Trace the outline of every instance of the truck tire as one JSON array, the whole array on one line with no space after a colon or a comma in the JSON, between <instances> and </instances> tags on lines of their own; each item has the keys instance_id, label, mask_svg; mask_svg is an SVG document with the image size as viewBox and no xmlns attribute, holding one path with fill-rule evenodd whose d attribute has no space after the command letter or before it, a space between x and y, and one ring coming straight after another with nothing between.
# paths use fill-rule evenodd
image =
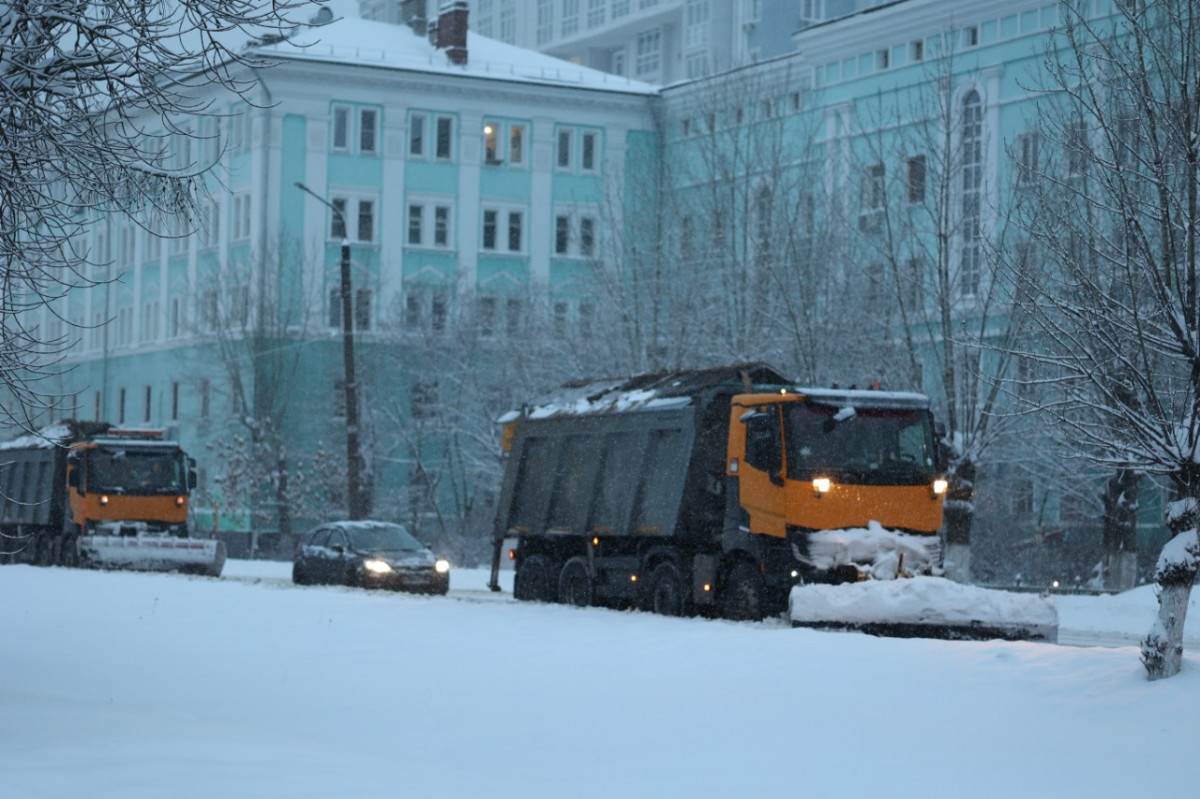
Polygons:
<instances>
[{"instance_id":1,"label":"truck tire","mask_svg":"<svg viewBox=\"0 0 1200 799\"><path fill-rule=\"evenodd\" d=\"M741 561L734 566L727 577L719 600L723 618L742 621L760 621L764 618L765 586L761 574L754 565L746 561Z\"/></svg>"},{"instance_id":2,"label":"truck tire","mask_svg":"<svg viewBox=\"0 0 1200 799\"><path fill-rule=\"evenodd\" d=\"M41 566L48 566L53 564L54 560L53 546L49 536L40 532L35 534L31 545L33 549L32 561L34 565Z\"/></svg>"},{"instance_id":3,"label":"truck tire","mask_svg":"<svg viewBox=\"0 0 1200 799\"><path fill-rule=\"evenodd\" d=\"M77 568L80 564L78 541L77 537L69 535L62 538L60 544L60 553L59 562L61 566L69 568Z\"/></svg>"},{"instance_id":4,"label":"truck tire","mask_svg":"<svg viewBox=\"0 0 1200 799\"><path fill-rule=\"evenodd\" d=\"M678 616L685 615L687 607L687 595L682 575L674 563L667 561L659 564L653 568L648 579L643 604L644 610L667 616Z\"/></svg>"},{"instance_id":5,"label":"truck tire","mask_svg":"<svg viewBox=\"0 0 1200 799\"><path fill-rule=\"evenodd\" d=\"M558 585L558 602L578 607L587 607L593 604L593 588L591 579L588 573L586 558L575 556L566 561L559 576Z\"/></svg>"},{"instance_id":6,"label":"truck tire","mask_svg":"<svg viewBox=\"0 0 1200 799\"><path fill-rule=\"evenodd\" d=\"M553 579L552 562L548 556L540 554L527 556L520 565L514 578L514 598L518 600L549 602L553 601L555 596Z\"/></svg>"}]
</instances>

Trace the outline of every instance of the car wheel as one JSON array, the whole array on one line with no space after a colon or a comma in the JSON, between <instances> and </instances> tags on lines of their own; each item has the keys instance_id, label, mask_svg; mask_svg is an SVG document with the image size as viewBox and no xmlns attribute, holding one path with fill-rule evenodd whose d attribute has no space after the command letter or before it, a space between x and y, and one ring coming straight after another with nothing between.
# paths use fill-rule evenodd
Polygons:
<instances>
[{"instance_id":1,"label":"car wheel","mask_svg":"<svg viewBox=\"0 0 1200 799\"><path fill-rule=\"evenodd\" d=\"M558 580L558 601L564 604L580 607L586 607L591 605L593 600L593 588L591 579L588 573L586 560L582 557L577 556L571 558L564 564Z\"/></svg>"},{"instance_id":2,"label":"car wheel","mask_svg":"<svg viewBox=\"0 0 1200 799\"><path fill-rule=\"evenodd\" d=\"M292 580L294 584L301 585L306 585L311 582L300 563L294 561L292 573Z\"/></svg>"},{"instance_id":3,"label":"car wheel","mask_svg":"<svg viewBox=\"0 0 1200 799\"><path fill-rule=\"evenodd\" d=\"M650 572L642 609L667 616L680 616L685 614L687 606L687 597L682 576L676 565L668 561L659 564Z\"/></svg>"},{"instance_id":4,"label":"car wheel","mask_svg":"<svg viewBox=\"0 0 1200 799\"><path fill-rule=\"evenodd\" d=\"M535 554L529 556L522 561L514 578L513 597L517 600L551 602L554 598L552 576L552 562L548 556L541 554Z\"/></svg>"},{"instance_id":5,"label":"car wheel","mask_svg":"<svg viewBox=\"0 0 1200 799\"><path fill-rule=\"evenodd\" d=\"M765 586L760 572L750 562L742 561L734 566L727 577L721 596L721 606L722 614L725 618L735 620L761 621L764 616Z\"/></svg>"}]
</instances>

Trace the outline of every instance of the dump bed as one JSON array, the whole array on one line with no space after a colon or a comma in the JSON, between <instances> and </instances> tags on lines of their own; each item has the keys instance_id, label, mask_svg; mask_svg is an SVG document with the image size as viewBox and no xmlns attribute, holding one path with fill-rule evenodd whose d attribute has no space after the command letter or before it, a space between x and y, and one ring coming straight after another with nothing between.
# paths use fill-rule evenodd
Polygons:
<instances>
[{"instance_id":1,"label":"dump bed","mask_svg":"<svg viewBox=\"0 0 1200 799\"><path fill-rule=\"evenodd\" d=\"M61 498L65 495L65 471L62 461L66 452L58 446L0 448L0 525L61 526L63 510Z\"/></svg>"},{"instance_id":2,"label":"dump bed","mask_svg":"<svg viewBox=\"0 0 1200 799\"><path fill-rule=\"evenodd\" d=\"M568 386L552 399L501 420L516 424L501 492L495 532L498 539L508 536L635 536L639 537L710 536L718 534L724 509L723 478L729 399L750 383L783 382L784 378L768 368L752 364L739 367L644 376L624 381L606 381Z\"/></svg>"}]
</instances>

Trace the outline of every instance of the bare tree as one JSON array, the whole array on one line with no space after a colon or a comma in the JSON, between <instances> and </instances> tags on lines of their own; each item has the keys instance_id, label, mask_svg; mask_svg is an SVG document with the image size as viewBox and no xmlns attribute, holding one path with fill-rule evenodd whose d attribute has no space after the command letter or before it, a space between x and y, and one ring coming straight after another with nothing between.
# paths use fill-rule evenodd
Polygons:
<instances>
[{"instance_id":1,"label":"bare tree","mask_svg":"<svg viewBox=\"0 0 1200 799\"><path fill-rule=\"evenodd\" d=\"M921 81L897 87L856 104L853 119L860 136L851 151L852 179L847 196L857 200L857 239L852 261L866 265L867 303L882 341L877 351L893 364L891 374L908 384L925 384L945 425L951 487L945 504L946 572L961 580L970 580L971 546L979 473L1005 434L1001 384L1012 366L1011 346L1021 336L1022 316L1011 314L1011 288L998 264L1008 250L1007 228L1000 223L1023 198L1019 191L989 181L985 153L990 151L982 97L972 82L979 76L961 73L953 43L959 38L948 34L941 49L928 54Z\"/></svg>"},{"instance_id":2,"label":"bare tree","mask_svg":"<svg viewBox=\"0 0 1200 799\"><path fill-rule=\"evenodd\" d=\"M203 288L197 295L199 315L193 332L212 341L224 371L231 410L231 431L214 443L223 470L216 478L226 502L242 508L254 529L266 528L291 533L294 509L314 518L323 514L303 512L311 504L304 501L318 485L332 479L327 466L305 471L301 462L312 453L291 452L287 442L290 406L303 380L302 369L311 335L310 308L319 307L319 302L284 297L281 286L292 285L279 279L282 269L295 269L301 258L298 245L282 243L272 252L251 254L246 260L234 260L204 277ZM330 491L316 491L322 498Z\"/></svg>"},{"instance_id":3,"label":"bare tree","mask_svg":"<svg viewBox=\"0 0 1200 799\"><path fill-rule=\"evenodd\" d=\"M181 215L194 219L199 186L196 177L211 165L171 158L177 137L196 136L178 123L183 116L210 112L215 92L245 93L252 85L239 77L238 66L253 65L240 47L248 37L283 34L289 26L285 15L302 4L285 0L264 5L253 0L181 0L172 4L114 0L101 3L26 2L5 4L0 11L0 211L0 333L0 380L11 396L2 406L6 422L29 428L31 415L45 404L38 381L53 371L72 336L65 335L46 341L28 326L29 313L77 286L93 285L100 279L88 267L105 265L106 258L85 245L87 228L93 219L115 213L145 224L156 217Z\"/></svg>"},{"instance_id":4,"label":"bare tree","mask_svg":"<svg viewBox=\"0 0 1200 799\"><path fill-rule=\"evenodd\" d=\"M1139 470L1168 479L1182 500L1173 505L1167 524L1176 536L1160 560L1156 578L1161 587L1159 620L1141 648L1150 678L1172 676L1181 665L1183 617L1200 553L1196 530L1200 477L1200 272L1196 237L1200 218L1200 52L1200 8L1186 0L1160 0L1154 3L1117 3L1111 16L1089 16L1084 2L1063 2L1060 29L1050 42L1045 61L1041 129L1054 151L1039 169L1039 199L1021 223L1046 257L1043 269L1034 263L1023 279L1029 293L1025 313L1041 334L1038 347L1025 354L1040 364L1051 392L1041 408L1057 427L1070 435L1082 456L1111 470Z\"/></svg>"}]
</instances>

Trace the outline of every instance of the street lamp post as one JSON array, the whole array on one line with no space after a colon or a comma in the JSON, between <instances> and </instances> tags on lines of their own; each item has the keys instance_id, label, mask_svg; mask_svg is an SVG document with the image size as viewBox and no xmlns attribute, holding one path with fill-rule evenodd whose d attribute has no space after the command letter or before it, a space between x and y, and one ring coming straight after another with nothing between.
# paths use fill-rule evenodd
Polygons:
<instances>
[{"instance_id":1,"label":"street lamp post","mask_svg":"<svg viewBox=\"0 0 1200 799\"><path fill-rule=\"evenodd\" d=\"M344 368L344 381L347 433L347 493L348 513L350 520L359 520L367 515L361 484L361 458L359 446L357 390L354 351L354 320L352 314L352 290L350 264L350 245L348 237L348 223L342 210L300 182L296 182L295 186L319 201L341 219L343 238L341 246L340 281Z\"/></svg>"}]
</instances>

